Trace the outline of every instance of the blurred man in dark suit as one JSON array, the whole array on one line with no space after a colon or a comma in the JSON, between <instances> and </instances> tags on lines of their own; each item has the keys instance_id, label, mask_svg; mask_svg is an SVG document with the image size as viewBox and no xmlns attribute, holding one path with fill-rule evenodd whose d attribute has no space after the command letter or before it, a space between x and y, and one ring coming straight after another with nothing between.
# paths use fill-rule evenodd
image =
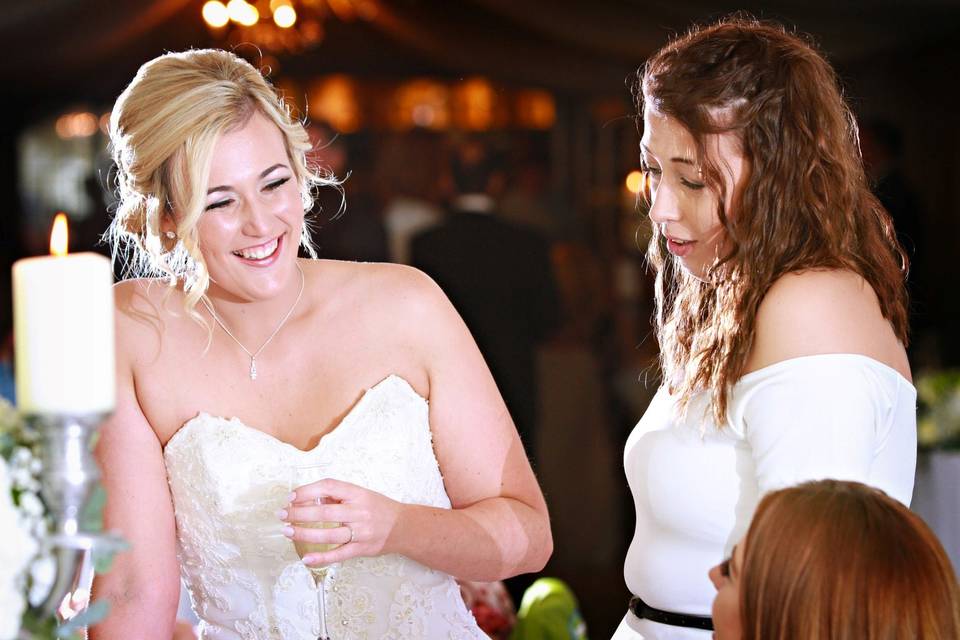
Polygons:
<instances>
[{"instance_id":1,"label":"blurred man in dark suit","mask_svg":"<svg viewBox=\"0 0 960 640\"><path fill-rule=\"evenodd\" d=\"M532 456L537 418L536 348L554 327L558 316L558 297L552 272L547 241L536 231L509 223L498 216L496 198L503 189L505 176L497 158L479 140L470 140L457 148L452 160L451 171L455 193L444 222L414 237L411 248L412 264L434 278L450 298L472 332L491 370L515 422L528 454Z\"/></svg>"}]
</instances>

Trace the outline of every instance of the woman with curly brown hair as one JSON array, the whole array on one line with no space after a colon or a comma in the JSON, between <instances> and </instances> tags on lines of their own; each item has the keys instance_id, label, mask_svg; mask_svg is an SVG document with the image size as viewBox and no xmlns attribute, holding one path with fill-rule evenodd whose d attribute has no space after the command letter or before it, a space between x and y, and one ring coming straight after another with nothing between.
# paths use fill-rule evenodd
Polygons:
<instances>
[{"instance_id":1,"label":"woman with curly brown hair","mask_svg":"<svg viewBox=\"0 0 960 640\"><path fill-rule=\"evenodd\" d=\"M940 542L918 516L880 491L856 482L821 480L770 493L761 500L745 539L737 545L731 557L712 569L709 576L718 591L712 608L717 640L950 640L960 637L960 589L952 566Z\"/></svg>"},{"instance_id":2,"label":"woman with curly brown hair","mask_svg":"<svg viewBox=\"0 0 960 640\"><path fill-rule=\"evenodd\" d=\"M615 638L707 638L712 625L709 615L713 591L706 574L744 534L760 497L769 491L819 477L858 480L880 488L905 504L911 497L915 464L916 396L904 347L907 341L906 262L886 213L869 191L858 150L856 126L830 65L809 43L777 26L735 17L688 33L659 50L640 72L638 96L644 122L641 146L653 233L647 257L656 271L656 330L661 349L663 384L626 444L625 469L635 500L638 525L625 562L625 578L633 597Z\"/></svg>"}]
</instances>

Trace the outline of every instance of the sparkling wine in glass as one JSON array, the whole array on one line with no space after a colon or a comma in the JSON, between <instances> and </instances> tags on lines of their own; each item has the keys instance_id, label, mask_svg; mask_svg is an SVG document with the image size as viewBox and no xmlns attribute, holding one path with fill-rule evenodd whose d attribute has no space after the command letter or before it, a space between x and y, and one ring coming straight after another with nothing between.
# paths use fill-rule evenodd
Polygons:
<instances>
[{"instance_id":1,"label":"sparkling wine in glass","mask_svg":"<svg viewBox=\"0 0 960 640\"><path fill-rule=\"evenodd\" d=\"M329 464L319 464L297 465L291 468L290 479L290 490L293 491L300 487L329 477ZM314 580L317 590L319 618L319 627L317 640L330 640L326 622L326 612L324 582L327 571L327 566L308 566ZM318 553L330 551L342 545L333 543L317 543L293 540L295 549L301 559L309 553ZM342 525L337 522L332 522L312 521L314 522L292 522L293 525L302 528L335 528ZM331 498L321 497L318 502L325 504L335 502ZM316 503L314 500L304 501L296 500L297 505Z\"/></svg>"}]
</instances>

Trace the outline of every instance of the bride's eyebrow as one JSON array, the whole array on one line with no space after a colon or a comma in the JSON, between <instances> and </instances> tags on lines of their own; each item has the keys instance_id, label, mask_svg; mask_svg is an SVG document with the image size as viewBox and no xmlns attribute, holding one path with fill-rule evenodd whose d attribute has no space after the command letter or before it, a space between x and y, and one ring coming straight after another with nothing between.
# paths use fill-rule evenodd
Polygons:
<instances>
[{"instance_id":1,"label":"bride's eyebrow","mask_svg":"<svg viewBox=\"0 0 960 640\"><path fill-rule=\"evenodd\" d=\"M262 179L278 168L288 168L284 163L276 163L260 173L259 178ZM207 193L208 195L220 191L229 191L233 190L231 186L227 185L221 185L208 189Z\"/></svg>"}]
</instances>

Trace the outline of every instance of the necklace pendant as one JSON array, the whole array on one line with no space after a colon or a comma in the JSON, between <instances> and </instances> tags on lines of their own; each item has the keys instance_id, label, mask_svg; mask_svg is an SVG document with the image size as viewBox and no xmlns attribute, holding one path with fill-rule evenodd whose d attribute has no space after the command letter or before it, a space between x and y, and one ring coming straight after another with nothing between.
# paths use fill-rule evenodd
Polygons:
<instances>
[{"instance_id":1,"label":"necklace pendant","mask_svg":"<svg viewBox=\"0 0 960 640\"><path fill-rule=\"evenodd\" d=\"M249 375L251 380L256 380L258 375L256 366L255 362L255 358L251 358L251 362L250 366Z\"/></svg>"}]
</instances>

